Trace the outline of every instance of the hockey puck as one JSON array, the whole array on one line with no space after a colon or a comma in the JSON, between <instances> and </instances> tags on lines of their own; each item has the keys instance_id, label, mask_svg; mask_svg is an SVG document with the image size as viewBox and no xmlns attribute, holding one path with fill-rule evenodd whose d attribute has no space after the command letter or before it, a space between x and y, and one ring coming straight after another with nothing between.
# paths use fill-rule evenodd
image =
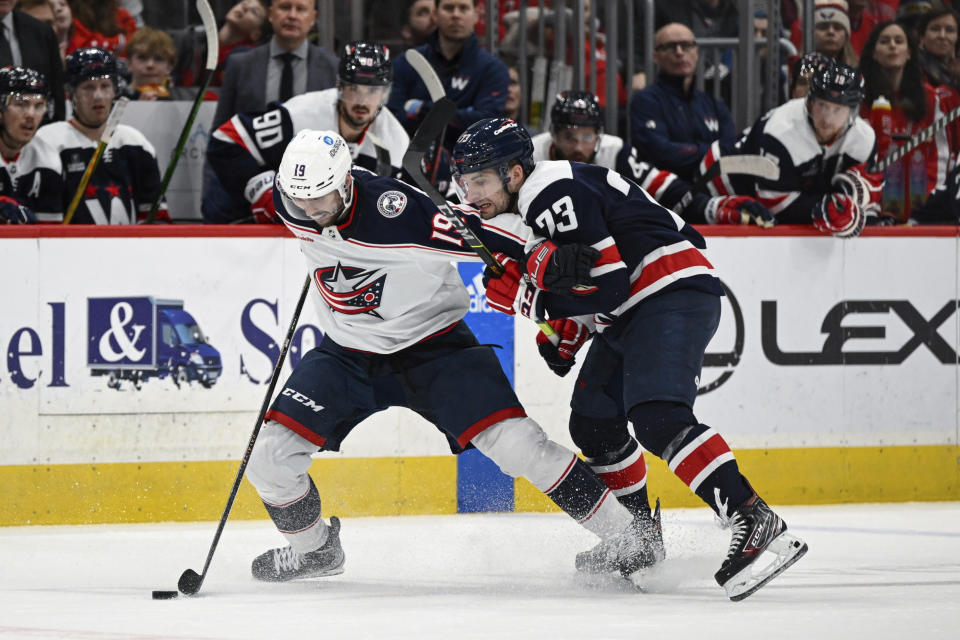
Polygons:
<instances>
[{"instance_id":1,"label":"hockey puck","mask_svg":"<svg viewBox=\"0 0 960 640\"><path fill-rule=\"evenodd\" d=\"M154 590L152 593L152 599L157 600L173 599L178 597L178 591Z\"/></svg>"}]
</instances>

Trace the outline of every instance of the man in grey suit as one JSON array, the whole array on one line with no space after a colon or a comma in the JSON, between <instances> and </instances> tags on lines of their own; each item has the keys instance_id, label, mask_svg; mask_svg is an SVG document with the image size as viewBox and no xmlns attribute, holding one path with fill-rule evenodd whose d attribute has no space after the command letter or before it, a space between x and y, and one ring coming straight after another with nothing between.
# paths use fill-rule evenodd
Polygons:
<instances>
[{"instance_id":1,"label":"man in grey suit","mask_svg":"<svg viewBox=\"0 0 960 640\"><path fill-rule=\"evenodd\" d=\"M0 67L11 65L27 67L43 74L52 92L53 120L63 120L65 116L64 73L56 36L50 26L20 11L14 11L14 0L0 0Z\"/></svg>"},{"instance_id":2,"label":"man in grey suit","mask_svg":"<svg viewBox=\"0 0 960 640\"><path fill-rule=\"evenodd\" d=\"M269 43L228 58L212 129L216 129L236 113L263 110L272 101L284 101L295 95L335 87L337 78L337 59L325 49L307 42L306 37L317 16L314 0L272 0L268 14L274 33Z\"/></svg>"}]
</instances>

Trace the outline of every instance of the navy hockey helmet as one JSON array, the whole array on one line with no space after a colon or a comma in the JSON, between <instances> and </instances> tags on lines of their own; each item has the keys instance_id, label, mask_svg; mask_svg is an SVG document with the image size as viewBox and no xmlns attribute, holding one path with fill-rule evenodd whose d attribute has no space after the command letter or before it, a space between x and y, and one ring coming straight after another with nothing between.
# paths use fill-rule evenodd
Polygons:
<instances>
[{"instance_id":1,"label":"navy hockey helmet","mask_svg":"<svg viewBox=\"0 0 960 640\"><path fill-rule=\"evenodd\" d=\"M118 86L119 71L116 59L111 53L105 50L93 47L78 49L66 57L66 82L72 89L76 89L79 84L87 80L98 78L110 78L116 90Z\"/></svg>"},{"instance_id":2,"label":"navy hockey helmet","mask_svg":"<svg viewBox=\"0 0 960 640\"><path fill-rule=\"evenodd\" d=\"M345 45L344 50L339 62L338 76L340 84L352 84L382 86L391 85L393 73L389 50L384 44L362 41L356 41Z\"/></svg>"},{"instance_id":3,"label":"navy hockey helmet","mask_svg":"<svg viewBox=\"0 0 960 640\"><path fill-rule=\"evenodd\" d=\"M552 130L570 127L594 127L599 133L602 129L603 123L601 109L597 97L589 91L569 90L558 93L550 112Z\"/></svg>"},{"instance_id":4,"label":"navy hockey helmet","mask_svg":"<svg viewBox=\"0 0 960 640\"><path fill-rule=\"evenodd\" d=\"M453 152L454 171L458 176L490 168L498 168L503 178L512 161L519 162L527 174L534 168L532 140L528 132L511 118L493 118L478 121L469 127L457 140Z\"/></svg>"},{"instance_id":5,"label":"navy hockey helmet","mask_svg":"<svg viewBox=\"0 0 960 640\"><path fill-rule=\"evenodd\" d=\"M0 69L0 109L5 108L11 95L39 95L46 99L50 97L50 88L43 74L35 70L20 66L9 66Z\"/></svg>"},{"instance_id":6,"label":"navy hockey helmet","mask_svg":"<svg viewBox=\"0 0 960 640\"><path fill-rule=\"evenodd\" d=\"M812 77L808 100L819 98L834 103L850 107L854 113L858 111L865 92L863 75L858 70L848 65L840 63L831 63L814 72Z\"/></svg>"}]
</instances>

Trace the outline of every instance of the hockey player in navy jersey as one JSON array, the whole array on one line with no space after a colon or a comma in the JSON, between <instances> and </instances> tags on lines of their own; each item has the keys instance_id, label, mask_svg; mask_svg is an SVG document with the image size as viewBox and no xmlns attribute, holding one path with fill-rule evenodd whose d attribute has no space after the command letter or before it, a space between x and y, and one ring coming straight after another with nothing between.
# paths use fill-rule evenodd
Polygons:
<instances>
[{"instance_id":1,"label":"hockey player in navy jersey","mask_svg":"<svg viewBox=\"0 0 960 640\"><path fill-rule=\"evenodd\" d=\"M348 143L354 164L384 175L400 176L403 153L410 142L407 133L390 111L383 108L389 96L393 75L389 51L384 45L367 42L354 42L345 46L339 65L337 87L296 96L281 104L274 104L265 112L238 113L218 128L211 137L206 157L216 177L204 186L203 211L205 221L217 223L248 221L264 223L277 222L273 206L274 177L287 144L301 129L336 130Z\"/></svg>"},{"instance_id":2,"label":"hockey player in navy jersey","mask_svg":"<svg viewBox=\"0 0 960 640\"><path fill-rule=\"evenodd\" d=\"M272 404L251 455L247 475L289 546L268 551L252 561L252 573L258 580L277 581L342 573L345 557L339 541L340 520L331 516L329 525L322 519L320 494L307 472L315 451L337 451L352 429L368 416L392 406L408 407L439 427L457 453L472 444L511 476L525 476L565 511L615 549L613 563L626 576L652 561L638 541L635 519L573 452L551 441L523 409L490 346L480 345L463 320L470 299L453 260L477 259L424 193L396 179L379 177L361 168L351 169L351 155L344 140L333 131L302 130L288 145L278 169L274 198L276 213L300 241L315 290L322 343L303 357ZM526 231L519 219L483 223L475 210L458 208L472 229L492 248L510 252L523 245Z\"/></svg>"},{"instance_id":3,"label":"hockey player in navy jersey","mask_svg":"<svg viewBox=\"0 0 960 640\"><path fill-rule=\"evenodd\" d=\"M646 466L639 446L665 460L673 472L732 528L731 546L715 578L733 600L743 599L791 565L806 551L805 543L786 532L786 525L760 498L740 472L732 451L719 433L696 418L692 410L706 346L718 327L722 289L704 253L704 237L672 212L657 204L637 185L610 169L575 162L553 161L533 162L530 136L512 120L496 119L477 122L460 137L454 150L455 182L465 201L478 208L487 221L507 211L517 211L535 235L525 255L508 262L503 276L489 278L486 293L490 306L534 318L546 318L562 340L556 347L541 333L536 337L541 353L552 370L562 376L572 367L577 350L593 335L573 392L569 433L590 464L624 504L648 524L646 531L659 529L659 510L651 517L646 488ZM572 272L566 266L570 246L591 247L600 253L589 279L573 287L556 276ZM614 569L609 548L603 541L594 549L577 555L577 567L583 571L602 572ZM773 555L773 563L756 562L762 555ZM627 420L634 424L635 438L628 432Z\"/></svg>"},{"instance_id":4,"label":"hockey player in navy jersey","mask_svg":"<svg viewBox=\"0 0 960 640\"><path fill-rule=\"evenodd\" d=\"M40 128L35 137L54 149L55 154L46 168L62 176L62 187L56 195L61 209L47 221L62 222L64 214L79 186L83 174L96 149L117 94L119 73L116 60L111 53L96 47L75 50L66 58L66 78L73 107L73 117L68 121L54 122ZM72 219L71 224L134 224L145 218L160 190L160 176L154 147L139 131L127 125L119 124L97 167L93 173ZM161 220L170 218L163 203L157 214Z\"/></svg>"},{"instance_id":5,"label":"hockey player in navy jersey","mask_svg":"<svg viewBox=\"0 0 960 640\"><path fill-rule=\"evenodd\" d=\"M49 218L52 211L58 210L58 205L52 195L58 191L59 175L41 167L43 158L48 158L55 152L41 141L36 140L34 136L47 110L50 93L49 87L43 75L34 70L22 67L5 67L0 70L0 224L28 224Z\"/></svg>"},{"instance_id":6,"label":"hockey player in navy jersey","mask_svg":"<svg viewBox=\"0 0 960 640\"><path fill-rule=\"evenodd\" d=\"M765 227L773 227L774 216L751 196L719 196L712 198L707 194L696 192L692 185L669 171L661 170L646 162L640 161L635 148L625 145L621 138L603 132L603 120L598 98L588 91L571 90L559 93L551 109L550 131L533 136L533 160L565 160L593 164L615 170L635 181L661 204L681 215L686 221L696 224L755 224Z\"/></svg>"},{"instance_id":7,"label":"hockey player in navy jersey","mask_svg":"<svg viewBox=\"0 0 960 640\"><path fill-rule=\"evenodd\" d=\"M830 62L815 69L812 74L810 91L806 97L792 100L764 115L736 145L735 153L764 155L779 165L779 178L775 180L742 176L719 176L710 183L712 192L724 195L753 194L775 215L778 223L795 224L813 224L817 229L845 238L858 236L869 216L872 222L878 221L883 180L882 174L871 174L866 167L875 161L877 145L874 130L858 115L864 92L862 74L851 66ZM700 165L706 169L719 153L715 145Z\"/></svg>"}]
</instances>

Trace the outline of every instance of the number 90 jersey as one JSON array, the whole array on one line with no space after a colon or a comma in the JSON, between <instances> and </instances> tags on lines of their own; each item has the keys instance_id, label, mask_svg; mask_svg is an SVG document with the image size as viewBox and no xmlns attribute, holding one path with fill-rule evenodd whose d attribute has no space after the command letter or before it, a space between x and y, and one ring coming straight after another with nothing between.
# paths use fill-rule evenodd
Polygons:
<instances>
[{"instance_id":1,"label":"number 90 jersey","mask_svg":"<svg viewBox=\"0 0 960 640\"><path fill-rule=\"evenodd\" d=\"M466 314L471 301L454 261L480 259L455 232L451 223L423 192L399 180L375 175L356 166L352 169L354 197L343 223L321 229L275 187L274 204L277 214L299 240L312 277L319 323L325 335L341 346L376 353L393 353L450 328ZM517 215L502 215L491 221L482 221L476 210L458 205L450 205L490 251L521 255L530 233Z\"/></svg>"},{"instance_id":2,"label":"number 90 jersey","mask_svg":"<svg viewBox=\"0 0 960 640\"><path fill-rule=\"evenodd\" d=\"M613 170L598 166L566 161L542 161L537 164L519 191L518 204L521 215L536 236L549 239L559 245L574 243L590 245L602 253L591 272L598 290L581 295L547 296L545 304L550 318L594 314L598 330L603 330L624 313L648 297L673 288L695 288L718 295L723 295L712 266L701 252L707 247L701 234L676 214L658 204L636 184Z\"/></svg>"}]
</instances>

